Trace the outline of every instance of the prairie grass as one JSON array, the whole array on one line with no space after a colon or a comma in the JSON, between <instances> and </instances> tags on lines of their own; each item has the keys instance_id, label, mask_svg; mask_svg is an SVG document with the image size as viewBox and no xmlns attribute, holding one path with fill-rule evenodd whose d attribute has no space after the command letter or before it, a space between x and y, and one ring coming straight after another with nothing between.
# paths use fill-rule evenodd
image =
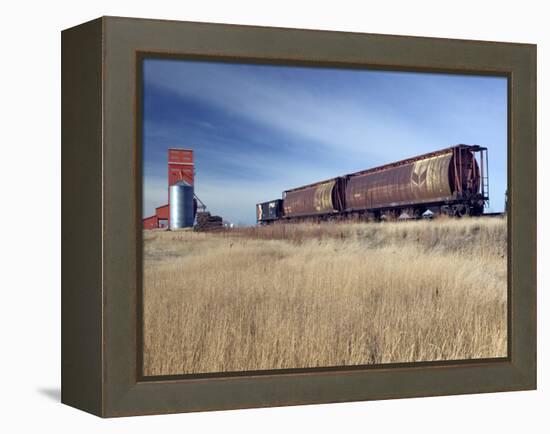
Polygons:
<instances>
[{"instance_id":1,"label":"prairie grass","mask_svg":"<svg viewBox=\"0 0 550 434\"><path fill-rule=\"evenodd\" d=\"M232 230L220 233L144 231L144 375L159 375L256 370L504 357L507 352L506 292L506 219L472 219L382 223L294 224Z\"/></svg>"}]
</instances>

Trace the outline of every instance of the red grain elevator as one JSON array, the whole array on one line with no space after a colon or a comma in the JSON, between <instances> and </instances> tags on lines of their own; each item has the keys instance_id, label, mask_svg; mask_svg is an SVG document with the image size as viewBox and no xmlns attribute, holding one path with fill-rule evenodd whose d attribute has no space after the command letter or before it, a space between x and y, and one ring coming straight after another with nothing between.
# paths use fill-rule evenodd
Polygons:
<instances>
[{"instance_id":1,"label":"red grain elevator","mask_svg":"<svg viewBox=\"0 0 550 434\"><path fill-rule=\"evenodd\" d=\"M177 148L169 148L168 151L168 204L157 207L154 215L143 219L143 229L153 229L169 226L169 207L170 203L169 190L170 186L182 180L194 186L194 165L193 150Z\"/></svg>"},{"instance_id":2,"label":"red grain elevator","mask_svg":"<svg viewBox=\"0 0 550 434\"><path fill-rule=\"evenodd\" d=\"M168 187L181 180L182 180L193 186L194 182L194 171L193 150L170 148L168 151Z\"/></svg>"}]
</instances>

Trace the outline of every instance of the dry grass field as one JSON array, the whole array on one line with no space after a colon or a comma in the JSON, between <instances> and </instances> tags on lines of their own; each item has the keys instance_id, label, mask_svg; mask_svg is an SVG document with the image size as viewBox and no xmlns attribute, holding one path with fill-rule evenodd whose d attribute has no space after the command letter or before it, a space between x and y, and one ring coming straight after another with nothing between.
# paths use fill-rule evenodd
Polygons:
<instances>
[{"instance_id":1,"label":"dry grass field","mask_svg":"<svg viewBox=\"0 0 550 434\"><path fill-rule=\"evenodd\" d=\"M506 222L503 218L380 223L299 224L239 229L218 233L144 231L144 375L157 375L333 366L496 357L505 356L507 351L506 298Z\"/></svg>"}]
</instances>

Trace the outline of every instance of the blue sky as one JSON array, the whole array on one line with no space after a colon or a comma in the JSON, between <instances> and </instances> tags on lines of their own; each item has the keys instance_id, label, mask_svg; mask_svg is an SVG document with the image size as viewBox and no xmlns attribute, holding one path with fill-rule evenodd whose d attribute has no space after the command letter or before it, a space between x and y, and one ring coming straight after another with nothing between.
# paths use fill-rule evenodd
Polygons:
<instances>
[{"instance_id":1,"label":"blue sky","mask_svg":"<svg viewBox=\"0 0 550 434\"><path fill-rule=\"evenodd\" d=\"M255 203L281 197L283 190L462 143L489 147L490 211L503 211L506 186L507 145L507 84L505 78L461 75L243 64L163 59L147 59L144 63L143 157L144 163L143 216L153 215L155 207L167 203L167 148L174 147L194 149L196 169L195 192L213 213L238 224L255 224Z\"/></svg>"}]
</instances>

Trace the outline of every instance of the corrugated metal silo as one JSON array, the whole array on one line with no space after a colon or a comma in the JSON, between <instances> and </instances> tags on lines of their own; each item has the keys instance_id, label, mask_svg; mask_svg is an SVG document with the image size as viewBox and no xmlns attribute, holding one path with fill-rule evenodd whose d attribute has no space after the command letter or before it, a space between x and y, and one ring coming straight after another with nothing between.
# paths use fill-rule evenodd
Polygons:
<instances>
[{"instance_id":1,"label":"corrugated metal silo","mask_svg":"<svg viewBox=\"0 0 550 434\"><path fill-rule=\"evenodd\" d=\"M170 186L170 229L178 229L188 227L192 227L194 222L194 205L193 207L194 190L193 186L184 181L179 181Z\"/></svg>"}]
</instances>

